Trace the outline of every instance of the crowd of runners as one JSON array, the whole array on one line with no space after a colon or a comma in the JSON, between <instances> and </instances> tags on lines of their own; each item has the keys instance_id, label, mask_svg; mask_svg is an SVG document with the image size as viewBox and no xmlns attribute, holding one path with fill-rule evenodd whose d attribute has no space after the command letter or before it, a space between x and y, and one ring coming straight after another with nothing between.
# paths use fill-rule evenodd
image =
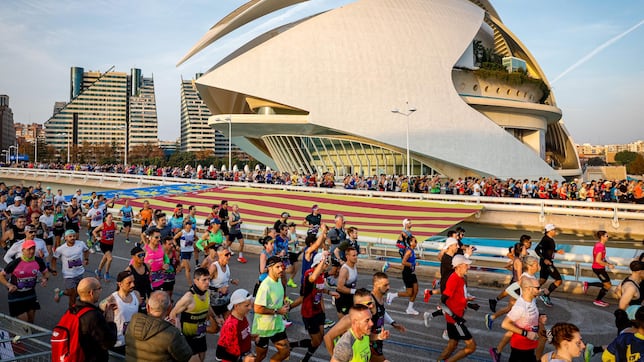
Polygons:
<instances>
[{"instance_id":1,"label":"crowd of runners","mask_svg":"<svg viewBox=\"0 0 644 362\"><path fill-rule=\"evenodd\" d=\"M618 337L606 347L583 343L580 328L564 321L548 321L544 310L555 307L550 296L563 283L554 257L564 252L556 246L557 228L549 223L542 238L533 250L531 238L524 234L508 252L512 280L509 286L484 307L467 290L467 276L476 247L463 244L465 229L450 230L440 254L440 279L434 280L431 287L420 292L417 275L417 241L413 234L413 220L404 218L397 240L401 262L383 262L382 270L371 275L371 290L358 283L359 229L345 226L344 216L324 217L316 204L301 224L295 224L285 210L261 237L257 282L253 291L238 288L232 259L236 249L237 263L246 263L242 230L243 218L238 207L222 199L202 222L197 220L195 206L177 204L171 215L152 209L147 201L141 209L133 209L127 200L105 199L101 194L83 198L80 188L67 202L59 189L55 194L50 188L0 185L1 245L6 265L0 274L0 283L7 287L10 315L32 323L40 306L35 292L38 283L45 288L49 279L62 274L64 288L53 290L56 303L66 295L70 310L79 311L79 306L95 308L97 312L84 320L89 331L82 346L89 360L107 360L107 348L133 359L157 360L164 352L173 359L203 361L207 350L206 333L218 333L217 346L211 346L220 361L261 361L266 359L271 342L276 350L270 361L288 360L292 348L304 350L303 362L311 359L323 343L333 361L387 361L384 345L391 333L406 333L406 327L385 311L395 298L408 298L407 315L421 319L427 328L442 330L446 345L440 355L427 358L454 361L466 358L479 348L467 325L481 323L491 330L495 324L507 332L496 346L489 347L491 360L500 361L503 353L509 354L509 361L568 361L581 356L588 362L597 353L606 361L635 361L644 353L643 256L630 263L631 276L614 286L607 271L614 267L606 253L607 231L597 231L592 268L599 282L583 283L584 293L591 288L599 289L593 305L603 309L609 305L603 298L613 290L619 297L614 316ZM114 280L110 271L116 234L123 232L132 257L126 270L117 272ZM287 331L298 312L309 337L298 340L289 339ZM173 300L176 278L183 273L190 288L177 300ZM84 278L90 253L103 253L92 278ZM389 277L400 272L406 290L398 292L390 291ZM465 311L490 307L483 320L475 321ZM119 288L101 300L99 290L113 280ZM156 327L183 338L159 340ZM288 297L287 288L299 289L299 297L293 300ZM337 315L327 315L325 305L331 300ZM499 309L498 302L508 296L509 304ZM140 226L141 234L133 235L133 222ZM306 227L306 237L297 233L297 227ZM423 313L416 298L421 294ZM13 203L5 201L11 191ZM544 353L549 342L552 351ZM114 216L107 209L118 210Z\"/></svg>"}]
</instances>

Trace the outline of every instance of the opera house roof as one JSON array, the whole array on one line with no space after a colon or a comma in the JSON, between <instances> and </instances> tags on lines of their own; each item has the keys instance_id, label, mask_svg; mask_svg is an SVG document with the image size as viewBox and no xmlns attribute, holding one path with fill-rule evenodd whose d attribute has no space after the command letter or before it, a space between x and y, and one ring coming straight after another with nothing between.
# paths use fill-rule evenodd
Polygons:
<instances>
[{"instance_id":1,"label":"opera house roof","mask_svg":"<svg viewBox=\"0 0 644 362\"><path fill-rule=\"evenodd\" d=\"M260 161L284 171L332 171L339 175L358 172L368 175L379 173L405 174L411 163L412 174L431 173L454 177L470 175L492 176L500 178L526 178L575 176L580 173L579 161L544 73L526 47L507 29L490 3L483 0L358 0L347 5L298 20L265 33L245 44L216 64L196 82L201 96L213 114L209 123L226 134L231 122L233 142ZM243 25L287 6L297 6L302 0L253 0L237 9L214 25L180 62L185 61L212 43ZM504 75L509 71L485 70L486 62L481 60L483 52L520 64L519 74Z\"/></svg>"}]
</instances>

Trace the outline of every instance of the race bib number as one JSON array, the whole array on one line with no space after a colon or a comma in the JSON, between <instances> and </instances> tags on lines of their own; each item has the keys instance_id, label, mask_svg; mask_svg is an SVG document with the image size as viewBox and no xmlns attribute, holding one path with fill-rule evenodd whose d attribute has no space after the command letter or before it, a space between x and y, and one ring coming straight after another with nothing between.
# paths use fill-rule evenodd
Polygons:
<instances>
[{"instance_id":1,"label":"race bib number","mask_svg":"<svg viewBox=\"0 0 644 362\"><path fill-rule=\"evenodd\" d=\"M68 260L68 268L70 268L70 269L82 266L82 262L80 258L76 259L72 259Z\"/></svg>"}]
</instances>

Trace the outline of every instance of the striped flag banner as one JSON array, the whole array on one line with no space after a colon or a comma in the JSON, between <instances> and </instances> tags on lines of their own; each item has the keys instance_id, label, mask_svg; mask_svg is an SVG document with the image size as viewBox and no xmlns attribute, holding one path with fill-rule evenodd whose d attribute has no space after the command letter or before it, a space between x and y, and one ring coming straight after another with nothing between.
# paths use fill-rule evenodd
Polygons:
<instances>
[{"instance_id":1,"label":"striped flag banner","mask_svg":"<svg viewBox=\"0 0 644 362\"><path fill-rule=\"evenodd\" d=\"M292 216L288 219L301 226L307 215L311 213L312 205L318 205L322 217L322 221L332 227L336 213L345 216L346 227L354 226L358 228L361 235L379 238L395 239L402 228L402 220L406 218L412 220L414 235L423 239L437 234L462 221L481 209L483 206L454 203L433 202L422 200L389 199L327 194L322 193L264 189L248 187L219 187L176 194L160 195L156 192L151 192L147 195L137 194L130 201L130 205L136 209L142 207L144 200L148 200L153 209L161 209L171 214L177 204L182 204L186 210L191 205L197 206L197 216L202 219L206 218L214 204L218 204L223 200L228 200L228 205L238 204L243 223L265 226L272 226L282 212L286 211Z\"/></svg>"}]
</instances>

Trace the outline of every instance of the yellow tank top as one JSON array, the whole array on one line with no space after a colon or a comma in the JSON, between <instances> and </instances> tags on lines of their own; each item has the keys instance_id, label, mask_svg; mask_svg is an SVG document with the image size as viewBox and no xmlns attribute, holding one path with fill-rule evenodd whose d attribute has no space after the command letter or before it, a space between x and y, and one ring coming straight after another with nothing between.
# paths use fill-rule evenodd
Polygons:
<instances>
[{"instance_id":1,"label":"yellow tank top","mask_svg":"<svg viewBox=\"0 0 644 362\"><path fill-rule=\"evenodd\" d=\"M187 337L195 338L204 337L206 334L206 322L208 321L209 299L209 292L207 291L204 295L204 300L200 299L198 295L194 293L192 295L194 302L194 307L190 312L186 311L181 313L181 317L182 333Z\"/></svg>"}]
</instances>

